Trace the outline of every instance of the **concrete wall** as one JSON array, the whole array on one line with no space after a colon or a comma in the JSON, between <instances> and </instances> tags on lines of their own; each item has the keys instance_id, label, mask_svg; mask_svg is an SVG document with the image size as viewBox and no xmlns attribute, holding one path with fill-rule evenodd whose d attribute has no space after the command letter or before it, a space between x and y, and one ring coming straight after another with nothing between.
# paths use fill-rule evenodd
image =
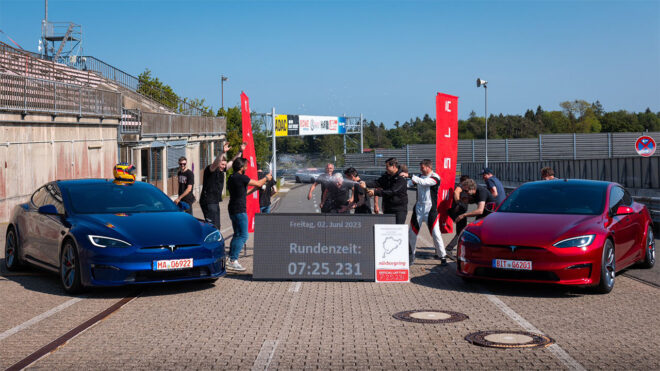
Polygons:
<instances>
[{"instance_id":1,"label":"concrete wall","mask_svg":"<svg viewBox=\"0 0 660 371\"><path fill-rule=\"evenodd\" d=\"M58 179L85 178L112 178L112 168L117 162L117 136L118 120L68 117L53 117L49 115L28 115L0 114L0 223L7 221L14 206L25 201L37 188L47 182Z\"/></svg>"}]
</instances>

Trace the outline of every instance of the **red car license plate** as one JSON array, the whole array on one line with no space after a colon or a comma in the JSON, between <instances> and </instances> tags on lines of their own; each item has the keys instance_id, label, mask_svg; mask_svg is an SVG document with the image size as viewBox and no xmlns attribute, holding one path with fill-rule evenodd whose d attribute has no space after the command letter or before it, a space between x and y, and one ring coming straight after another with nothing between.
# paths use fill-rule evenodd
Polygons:
<instances>
[{"instance_id":1,"label":"red car license plate","mask_svg":"<svg viewBox=\"0 0 660 371\"><path fill-rule=\"evenodd\" d=\"M496 268L502 269L525 270L532 270L532 262L530 261L506 260L500 259L493 259L493 267Z\"/></svg>"},{"instance_id":2,"label":"red car license plate","mask_svg":"<svg viewBox=\"0 0 660 371\"><path fill-rule=\"evenodd\" d=\"M171 270L191 268L193 267L193 258L185 259L164 260L154 261L153 266L153 270Z\"/></svg>"}]
</instances>

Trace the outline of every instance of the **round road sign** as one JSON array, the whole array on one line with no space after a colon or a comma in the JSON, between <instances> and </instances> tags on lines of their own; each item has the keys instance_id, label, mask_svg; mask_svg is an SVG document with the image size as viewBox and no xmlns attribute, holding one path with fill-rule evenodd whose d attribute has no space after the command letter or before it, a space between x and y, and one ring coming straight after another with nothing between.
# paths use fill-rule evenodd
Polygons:
<instances>
[{"instance_id":1,"label":"round road sign","mask_svg":"<svg viewBox=\"0 0 660 371\"><path fill-rule=\"evenodd\" d=\"M640 156L649 157L655 153L656 149L656 143L652 137L648 136L641 136L636 140L635 145L635 149Z\"/></svg>"}]
</instances>

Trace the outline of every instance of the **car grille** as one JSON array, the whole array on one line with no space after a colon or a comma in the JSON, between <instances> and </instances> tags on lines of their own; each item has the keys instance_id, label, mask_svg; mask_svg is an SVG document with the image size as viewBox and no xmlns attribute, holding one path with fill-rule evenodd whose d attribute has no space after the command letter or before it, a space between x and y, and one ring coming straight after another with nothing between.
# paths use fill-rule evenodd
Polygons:
<instances>
[{"instance_id":1,"label":"car grille","mask_svg":"<svg viewBox=\"0 0 660 371\"><path fill-rule=\"evenodd\" d=\"M135 274L135 282L143 282L156 281L189 278L204 277L210 275L208 268L204 267L196 267L191 269L178 270L166 271L140 271Z\"/></svg>"},{"instance_id":2,"label":"car grille","mask_svg":"<svg viewBox=\"0 0 660 371\"><path fill-rule=\"evenodd\" d=\"M168 250L170 249L169 245L158 245L156 246L149 246L139 248L142 250L164 249ZM198 246L200 245L192 244L179 244L181 245L176 245L174 246L174 250L181 248Z\"/></svg>"},{"instance_id":3,"label":"car grille","mask_svg":"<svg viewBox=\"0 0 660 371\"><path fill-rule=\"evenodd\" d=\"M528 271L508 270L492 268L480 267L475 269L475 275L483 277L507 279L524 280L531 280L555 282L560 280L559 278L555 273L546 271Z\"/></svg>"},{"instance_id":4,"label":"car grille","mask_svg":"<svg viewBox=\"0 0 660 371\"><path fill-rule=\"evenodd\" d=\"M525 246L513 245L514 246L516 251L525 250L545 250L545 249L541 247L529 246ZM506 249L510 251L512 245L492 245L487 245L487 247L497 249L497 248Z\"/></svg>"}]
</instances>

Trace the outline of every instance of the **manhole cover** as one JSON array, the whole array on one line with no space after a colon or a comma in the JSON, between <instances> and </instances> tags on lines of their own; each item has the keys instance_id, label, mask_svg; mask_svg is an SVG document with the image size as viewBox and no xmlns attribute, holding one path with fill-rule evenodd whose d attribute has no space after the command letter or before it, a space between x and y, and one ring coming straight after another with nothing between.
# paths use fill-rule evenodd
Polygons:
<instances>
[{"instance_id":1,"label":"manhole cover","mask_svg":"<svg viewBox=\"0 0 660 371\"><path fill-rule=\"evenodd\" d=\"M451 311L427 310L413 310L411 311L400 312L393 315L395 319L411 322L422 323L445 323L461 321L470 318L466 315L461 313Z\"/></svg>"},{"instance_id":2,"label":"manhole cover","mask_svg":"<svg viewBox=\"0 0 660 371\"><path fill-rule=\"evenodd\" d=\"M470 334L464 338L470 343L481 346L499 348L521 348L542 347L546 347L554 343L554 340L547 336L538 334L521 331L482 331Z\"/></svg>"}]
</instances>

